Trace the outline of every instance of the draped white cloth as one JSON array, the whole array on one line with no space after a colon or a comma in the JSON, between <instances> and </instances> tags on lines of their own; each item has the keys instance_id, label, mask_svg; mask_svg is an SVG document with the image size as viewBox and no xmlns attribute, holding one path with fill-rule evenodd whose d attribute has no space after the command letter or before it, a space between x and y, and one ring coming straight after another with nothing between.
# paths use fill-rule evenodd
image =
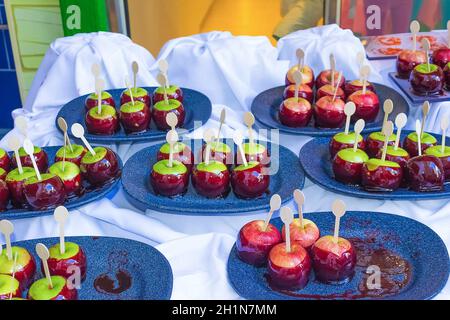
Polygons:
<instances>
[{"instance_id":1,"label":"draped white cloth","mask_svg":"<svg viewBox=\"0 0 450 320\"><path fill-rule=\"evenodd\" d=\"M357 77L356 53L363 49L358 39L349 32L332 25L296 32L280 40L277 49L264 37L234 36L227 32L214 32L171 40L164 46L156 60L145 50L123 35L108 33L83 34L56 40L50 47L35 79L25 106L12 112L15 117L20 114L29 118L29 136L37 146L61 145L62 137L54 126L55 117L60 107L72 99L93 91L94 83L90 69L93 62L100 63L107 88L123 87L125 77L131 74L131 61L139 62L138 86L151 86L156 84L155 77L158 71L157 59L166 58L170 64L169 75L170 82L204 92L213 101L213 116L204 127L190 134L199 138L204 128L216 126L222 108L227 108L227 124L224 129L225 136L230 137L233 129L245 129L242 123L242 113L250 108L253 99L260 91L283 84L287 68L295 63L295 49L300 45L306 52L306 63L312 66L316 73L328 67L328 58L331 51L335 54L338 66L349 80ZM168 259L174 271L173 299L239 299L237 295L228 283L226 269L227 258L238 231L245 222L265 216L263 211L234 216L181 216L154 211L140 212L127 201L123 189L114 195L72 211L67 228L67 235L103 235L129 238L155 245ZM450 217L447 213L450 207L446 200L408 202L380 201L343 197L349 210L365 210L385 212L412 217L433 228L443 239L450 247ZM57 225L51 216L14 221L15 227L14 240L21 240L58 235ZM304 190L306 197L305 212L328 211L336 195L307 181ZM394 69L393 61L373 62L365 61L372 67L371 80L394 86L388 79L387 72ZM449 115L445 104L434 104L426 125L427 130L439 132L439 117ZM297 154L309 137L281 135L280 142ZM125 161L148 143L111 145ZM450 284L437 298L450 299ZM0 143L0 147L7 148L7 137L18 132L13 129ZM420 114L420 109L413 107L411 121Z\"/></svg>"}]
</instances>

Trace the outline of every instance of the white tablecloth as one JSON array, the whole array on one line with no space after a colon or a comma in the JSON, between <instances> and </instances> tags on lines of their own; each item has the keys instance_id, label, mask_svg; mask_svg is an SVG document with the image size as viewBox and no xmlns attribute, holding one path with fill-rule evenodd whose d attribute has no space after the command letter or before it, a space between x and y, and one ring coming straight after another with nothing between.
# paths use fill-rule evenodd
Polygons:
<instances>
[{"instance_id":1,"label":"white tablecloth","mask_svg":"<svg viewBox=\"0 0 450 320\"><path fill-rule=\"evenodd\" d=\"M254 212L246 215L228 216L183 216L152 211L140 212L130 205L121 189L110 199L104 199L72 211L66 230L68 235L90 235L124 237L154 245L168 258L174 273L173 299L240 299L227 281L226 263L237 232L248 221L265 217L265 212ZM224 130L225 135L230 136L231 129L242 128L241 119L242 112L249 109L252 99L261 91L283 83L286 69L296 61L291 54L303 40L313 35L317 45L309 44L315 50L326 34L333 33L337 36L344 34L340 42L332 44L339 63L344 66L347 78L356 78L358 67L350 65L354 59L350 54L362 50L352 35L333 26L292 33L281 41L279 48L273 48L265 37L234 37L228 33L217 32L172 40L162 50L159 56L168 60L171 66L169 73L171 82L205 92L213 102L213 117L204 127L215 127L222 108L226 105L229 125ZM92 92L92 81L89 70L93 55L102 62L107 88L121 87L123 82L120 77L128 72L130 61L138 60L141 66L138 85L153 85L157 68L150 54L121 35L100 33L56 40L50 49L37 76L28 101L24 108L15 111L14 115L23 114L31 120L29 134L35 143L41 145L55 145L63 143L61 137L53 126L56 111L65 102L79 95ZM347 203L348 210L361 210L384 212L411 217L429 226L440 235L450 248L450 207L446 200L434 201L379 201L339 196ZM14 240L21 240L57 236L58 232L56 224L51 216L13 221L15 225ZM329 211L336 194L326 191L307 180L303 191L306 196L305 212ZM394 69L394 62L389 60L371 62L373 79L395 87L387 78L387 72ZM425 128L430 131L439 131L439 116L447 112L446 103L434 104ZM280 143L297 154L310 137L280 135ZM137 151L148 145L140 144L112 146L125 161ZM327 52L317 55L307 50L307 62L320 61L317 72L326 64ZM436 299L450 299L449 283ZM410 124L421 112L416 105L411 111ZM199 137L203 129L199 129L190 136ZM6 147L6 138L0 142L0 146ZM70 84L64 85L64 74ZM112 42L114 47L107 51Z\"/></svg>"}]
</instances>

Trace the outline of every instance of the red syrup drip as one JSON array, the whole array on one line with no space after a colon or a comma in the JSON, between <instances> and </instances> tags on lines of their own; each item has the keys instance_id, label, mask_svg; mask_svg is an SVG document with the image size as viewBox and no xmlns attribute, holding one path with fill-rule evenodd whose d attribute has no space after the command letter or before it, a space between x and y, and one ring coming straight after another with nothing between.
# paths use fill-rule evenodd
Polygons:
<instances>
[{"instance_id":1,"label":"red syrup drip","mask_svg":"<svg viewBox=\"0 0 450 320\"><path fill-rule=\"evenodd\" d=\"M118 251L114 252L111 252L108 259L108 271L98 276L94 281L94 287L99 293L113 294L117 295L127 290L131 287L132 283L132 277L126 269L129 261L128 258L128 253L125 251Z\"/></svg>"}]
</instances>

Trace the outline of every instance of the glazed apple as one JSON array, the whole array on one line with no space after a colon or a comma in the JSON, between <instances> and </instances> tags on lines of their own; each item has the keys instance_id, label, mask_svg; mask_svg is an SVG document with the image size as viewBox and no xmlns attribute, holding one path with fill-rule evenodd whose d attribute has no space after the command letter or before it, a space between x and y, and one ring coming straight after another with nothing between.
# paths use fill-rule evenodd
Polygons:
<instances>
[{"instance_id":1,"label":"glazed apple","mask_svg":"<svg viewBox=\"0 0 450 320\"><path fill-rule=\"evenodd\" d=\"M58 206L64 203L66 198L65 187L63 182L57 175L50 173L46 173L41 175L41 181L35 176L28 178L24 183L24 194L27 201L29 205L33 208L37 210L47 210Z\"/></svg>"},{"instance_id":2,"label":"glazed apple","mask_svg":"<svg viewBox=\"0 0 450 320\"><path fill-rule=\"evenodd\" d=\"M69 196L77 194L80 192L82 185L82 179L80 169L77 165L73 163L68 161L64 163L62 161L56 162L49 168L49 173L53 174L59 177L63 182L66 195Z\"/></svg>"},{"instance_id":3,"label":"glazed apple","mask_svg":"<svg viewBox=\"0 0 450 320\"><path fill-rule=\"evenodd\" d=\"M332 84L332 72L330 69L326 70L325 70L320 73L316 80L316 88L319 89L323 86L328 84ZM342 76L339 85L340 88L344 89L345 83L346 81L344 76ZM339 72L335 70L334 73L334 77L335 81L337 81L339 76Z\"/></svg>"},{"instance_id":4,"label":"glazed apple","mask_svg":"<svg viewBox=\"0 0 450 320\"><path fill-rule=\"evenodd\" d=\"M333 97L336 90L337 89L330 84L326 84L318 89L316 92L316 100L318 100L323 97L326 96L328 96ZM336 98L343 100L347 99L344 91L340 86L337 90Z\"/></svg>"},{"instance_id":5,"label":"glazed apple","mask_svg":"<svg viewBox=\"0 0 450 320\"><path fill-rule=\"evenodd\" d=\"M443 88L444 82L444 75L443 71L438 65L430 64L428 69L428 64L422 64L415 67L410 76L410 83L413 90L415 94L425 96L430 95L437 94L441 93Z\"/></svg>"},{"instance_id":6,"label":"glazed apple","mask_svg":"<svg viewBox=\"0 0 450 320\"><path fill-rule=\"evenodd\" d=\"M0 168L1 168L7 172L10 170L10 159L8 154L5 150L0 148Z\"/></svg>"},{"instance_id":7,"label":"glazed apple","mask_svg":"<svg viewBox=\"0 0 450 320\"><path fill-rule=\"evenodd\" d=\"M211 161L207 164L203 162L199 164L193 169L192 176L192 183L197 193L205 197L210 198L219 198L224 197L228 194L229 190L229 179L230 181L229 172L227 166L221 162L215 161Z\"/></svg>"},{"instance_id":8,"label":"glazed apple","mask_svg":"<svg viewBox=\"0 0 450 320\"><path fill-rule=\"evenodd\" d=\"M233 190L235 194L238 198L248 199L255 198L262 196L268 189L270 182L270 176L265 173L266 169L263 165L258 162L253 161L248 163L246 167L244 164L238 166L233 169L231 177L231 183Z\"/></svg>"},{"instance_id":9,"label":"glazed apple","mask_svg":"<svg viewBox=\"0 0 450 320\"><path fill-rule=\"evenodd\" d=\"M352 116L352 120L357 121L355 120L363 119L367 122L371 122L374 121L378 114L380 108L379 99L377 95L373 92L368 90L364 94L363 91L358 91L349 96L347 102L354 102L356 106L356 113Z\"/></svg>"},{"instance_id":10,"label":"glazed apple","mask_svg":"<svg viewBox=\"0 0 450 320\"><path fill-rule=\"evenodd\" d=\"M385 139L385 135L381 132L373 132L367 137L366 142L366 148L365 150L369 156L370 157L376 157L378 154L380 149L382 149L384 145ZM395 145L396 137L395 133L389 137L388 141L388 145L391 146Z\"/></svg>"},{"instance_id":11,"label":"glazed apple","mask_svg":"<svg viewBox=\"0 0 450 320\"><path fill-rule=\"evenodd\" d=\"M121 123L123 127L127 133L133 133L142 132L147 130L149 126L151 118L151 113L149 107L144 103L140 101L135 101L134 104L132 102L128 102L120 106L120 117Z\"/></svg>"},{"instance_id":12,"label":"glazed apple","mask_svg":"<svg viewBox=\"0 0 450 320\"><path fill-rule=\"evenodd\" d=\"M169 165L169 160L161 160L154 164L150 176L150 182L156 194L168 197L172 197L184 194L187 190L189 182L189 173L185 165L178 161L174 160L171 167Z\"/></svg>"},{"instance_id":13,"label":"glazed apple","mask_svg":"<svg viewBox=\"0 0 450 320\"><path fill-rule=\"evenodd\" d=\"M316 241L316 242L311 249L311 258L317 280L327 284L340 284L348 282L353 276L356 263L356 254L353 246L351 242L339 236L337 243L335 243L333 236L325 236Z\"/></svg>"},{"instance_id":14,"label":"glazed apple","mask_svg":"<svg viewBox=\"0 0 450 320\"><path fill-rule=\"evenodd\" d=\"M342 99L335 99L333 102L333 97L325 96L318 100L315 105L314 109L314 113L315 123L317 127L328 128L340 128L345 124L346 118L344 111L345 103Z\"/></svg>"},{"instance_id":15,"label":"glazed apple","mask_svg":"<svg viewBox=\"0 0 450 320\"><path fill-rule=\"evenodd\" d=\"M407 137L406 136L403 142L403 148L408 152L411 157L415 157L419 154L418 149L418 137L416 132L412 132L414 133L410 133ZM424 132L423 131L421 138L421 146L422 154L423 154L425 150L436 145L437 141L435 137L428 133Z\"/></svg>"},{"instance_id":16,"label":"glazed apple","mask_svg":"<svg viewBox=\"0 0 450 320\"><path fill-rule=\"evenodd\" d=\"M64 147L64 146L59 149L56 153L54 162L63 161L64 157L64 151L65 153L65 160L69 162L71 162L79 166L81 165L81 160L86 153L87 151L85 147L80 145L74 144L72 144L72 149L68 145Z\"/></svg>"},{"instance_id":17,"label":"glazed apple","mask_svg":"<svg viewBox=\"0 0 450 320\"><path fill-rule=\"evenodd\" d=\"M302 127L307 126L312 116L313 111L310 103L308 100L301 98L294 98L285 99L281 104L279 110L279 116L280 122L284 125L291 127Z\"/></svg>"},{"instance_id":18,"label":"glazed apple","mask_svg":"<svg viewBox=\"0 0 450 320\"><path fill-rule=\"evenodd\" d=\"M449 146L445 146L444 151L443 153L442 150L441 146L434 146L426 149L424 153L425 155L429 155L434 156L440 159L443 166L444 171L445 175L445 179L446 181L450 181L450 148Z\"/></svg>"},{"instance_id":19,"label":"glazed apple","mask_svg":"<svg viewBox=\"0 0 450 320\"><path fill-rule=\"evenodd\" d=\"M146 89L138 87L134 87L130 89L133 97L134 102L135 101L139 101L143 103L148 107L150 108L151 104L151 98ZM129 89L125 89L122 93L120 99L120 104L123 105L129 102L131 102L130 91Z\"/></svg>"},{"instance_id":20,"label":"glazed apple","mask_svg":"<svg viewBox=\"0 0 450 320\"><path fill-rule=\"evenodd\" d=\"M28 292L28 299L33 300L78 300L78 294L75 288L70 289L67 285L67 280L61 276L56 275L51 277L53 288L50 287L46 278L38 280L32 284Z\"/></svg>"},{"instance_id":21,"label":"glazed apple","mask_svg":"<svg viewBox=\"0 0 450 320\"><path fill-rule=\"evenodd\" d=\"M17 168L9 172L6 178L6 182L8 187L12 203L16 207L24 207L28 206L27 200L24 195L24 183L27 179L36 175L35 170L30 167L23 167L23 172L24 173L20 174Z\"/></svg>"},{"instance_id":22,"label":"glazed apple","mask_svg":"<svg viewBox=\"0 0 450 320\"><path fill-rule=\"evenodd\" d=\"M46 153L42 148L35 146L34 149L34 153L33 153L36 163L37 166L40 172L46 172L48 168L48 157ZM31 158L25 151L22 146L19 150L19 155L21 163L23 167L33 167L33 164ZM17 163L15 157L11 157L11 167L13 168L17 168Z\"/></svg>"},{"instance_id":23,"label":"glazed apple","mask_svg":"<svg viewBox=\"0 0 450 320\"><path fill-rule=\"evenodd\" d=\"M264 166L269 166L270 164L270 156L269 152L265 146L261 144L255 143L252 144L248 143L244 143L243 146L244 153L246 158L247 162L257 162ZM237 152L236 155L236 164L239 165L243 164L242 158L239 152Z\"/></svg>"},{"instance_id":24,"label":"glazed apple","mask_svg":"<svg viewBox=\"0 0 450 320\"><path fill-rule=\"evenodd\" d=\"M402 185L406 186L407 180L407 162L409 161L410 157L409 153L405 150L399 147L395 150L394 146L389 146L387 147L386 156L386 160L389 161L394 162L399 164L402 169L403 174L403 178ZM381 158L383 150L381 149L380 148L377 158Z\"/></svg>"},{"instance_id":25,"label":"glazed apple","mask_svg":"<svg viewBox=\"0 0 450 320\"><path fill-rule=\"evenodd\" d=\"M113 151L108 148L104 147L94 147L95 155L94 155L89 152L84 155L81 162L80 169L83 177L92 185L96 186L100 186L105 184L115 179L120 174L119 169L119 162L116 155Z\"/></svg>"},{"instance_id":26,"label":"glazed apple","mask_svg":"<svg viewBox=\"0 0 450 320\"><path fill-rule=\"evenodd\" d=\"M301 289L305 287L308 282L311 271L311 260L306 250L302 247L300 243L295 241L291 243L291 251L287 252L285 243L280 243L276 245L270 250L268 258L268 280L271 286L284 289Z\"/></svg>"},{"instance_id":27,"label":"glazed apple","mask_svg":"<svg viewBox=\"0 0 450 320\"><path fill-rule=\"evenodd\" d=\"M0 255L0 274L12 275L14 272L14 277L19 281L21 290L25 290L30 285L33 280L36 270L36 263L33 256L24 248L15 246L12 246L12 251L13 259L8 261L7 253L4 249ZM14 269L14 258L17 254L16 266Z\"/></svg>"},{"instance_id":28,"label":"glazed apple","mask_svg":"<svg viewBox=\"0 0 450 320\"><path fill-rule=\"evenodd\" d=\"M302 84L298 86L298 97L301 98L306 99L309 103L313 103L314 98L314 94L313 91L310 86L305 84ZM295 96L296 85L294 84L295 85L290 85L285 88L283 95L284 100L291 98L294 98Z\"/></svg>"},{"instance_id":29,"label":"glazed apple","mask_svg":"<svg viewBox=\"0 0 450 320\"><path fill-rule=\"evenodd\" d=\"M444 69L446 65L450 62L450 48L446 47L444 47L439 49L438 49L433 52L432 59L433 64L435 64Z\"/></svg>"},{"instance_id":30,"label":"glazed apple","mask_svg":"<svg viewBox=\"0 0 450 320\"><path fill-rule=\"evenodd\" d=\"M234 161L233 160L233 156L231 148L226 144L222 142L219 142L215 141L210 144L210 159L224 163L229 168L233 165ZM204 160L204 156L206 148L206 144L203 144L201 151L201 154L200 159Z\"/></svg>"},{"instance_id":31,"label":"glazed apple","mask_svg":"<svg viewBox=\"0 0 450 320\"><path fill-rule=\"evenodd\" d=\"M349 96L355 92L363 90L364 86L364 81L362 81L359 79L348 82L346 82L344 91L346 96ZM366 84L366 90L368 90L372 92L375 92L375 88L372 83L368 82Z\"/></svg>"},{"instance_id":32,"label":"glazed apple","mask_svg":"<svg viewBox=\"0 0 450 320\"><path fill-rule=\"evenodd\" d=\"M87 97L85 101L85 105L86 111L98 106L98 97L96 93L92 93ZM102 99L101 104L104 105L108 105L114 107L115 107L115 102L110 93L106 92L107 91L102 91Z\"/></svg>"},{"instance_id":33,"label":"glazed apple","mask_svg":"<svg viewBox=\"0 0 450 320\"><path fill-rule=\"evenodd\" d=\"M4 180L0 179L0 211L5 211L9 202L9 190L7 184ZM0 169L0 170L4 170L2 169Z\"/></svg>"},{"instance_id":34,"label":"glazed apple","mask_svg":"<svg viewBox=\"0 0 450 320\"><path fill-rule=\"evenodd\" d=\"M287 73L285 78L285 82L286 86L293 85L295 85L294 74L299 70L302 76L303 84L307 85L312 89L314 85L314 73L312 69L308 66L303 66L300 71L297 63L296 65L290 68Z\"/></svg>"},{"instance_id":35,"label":"glazed apple","mask_svg":"<svg viewBox=\"0 0 450 320\"><path fill-rule=\"evenodd\" d=\"M331 159L334 159L335 155L341 150L349 148L353 148L355 141L356 135L354 132L350 132L346 135L345 132L341 132L333 136L333 137L330 141L329 148ZM360 135L358 135L358 149L362 150L364 151L366 146L363 137Z\"/></svg>"},{"instance_id":36,"label":"glazed apple","mask_svg":"<svg viewBox=\"0 0 450 320\"><path fill-rule=\"evenodd\" d=\"M170 85L165 91L163 87L156 88L153 94L153 105L161 101L164 101L164 93L166 92L168 99L172 99L177 100L181 103L183 103L184 98L182 89L177 86L173 85Z\"/></svg>"},{"instance_id":37,"label":"glazed apple","mask_svg":"<svg viewBox=\"0 0 450 320\"><path fill-rule=\"evenodd\" d=\"M399 78L408 79L412 71L415 67L419 65L427 62L427 57L425 52L422 51L404 50L398 55L396 64L397 70L397 74Z\"/></svg>"},{"instance_id":38,"label":"glazed apple","mask_svg":"<svg viewBox=\"0 0 450 320\"><path fill-rule=\"evenodd\" d=\"M11 298L20 298L22 295L22 290L21 290L19 281L14 278L10 275L0 274L0 300L8 300Z\"/></svg>"},{"instance_id":39,"label":"glazed apple","mask_svg":"<svg viewBox=\"0 0 450 320\"><path fill-rule=\"evenodd\" d=\"M191 172L194 161L194 156L190 148L185 144L181 142L176 142L173 147L173 159L178 161L184 164L188 170L189 174ZM170 150L170 145L166 142L159 150L157 156L157 161L165 160L169 160Z\"/></svg>"},{"instance_id":40,"label":"glazed apple","mask_svg":"<svg viewBox=\"0 0 450 320\"><path fill-rule=\"evenodd\" d=\"M172 112L176 115L178 120L177 127L182 127L184 123L185 117L185 110L183 104L179 101L174 99L170 99L167 103L163 100L158 102L153 106L152 111L152 116L155 124L159 130L169 130L170 126L167 124L166 119L167 114Z\"/></svg>"},{"instance_id":41,"label":"glazed apple","mask_svg":"<svg viewBox=\"0 0 450 320\"><path fill-rule=\"evenodd\" d=\"M112 135L118 130L119 126L119 122L116 110L115 108L109 105L103 105L101 109L100 115L97 108L93 108L89 110L86 114L85 119L86 127L89 133L99 135Z\"/></svg>"},{"instance_id":42,"label":"glazed apple","mask_svg":"<svg viewBox=\"0 0 450 320\"><path fill-rule=\"evenodd\" d=\"M335 179L340 182L347 184L357 185L361 183L362 171L364 165L369 159L368 155L362 150L358 150L357 149L355 153L353 148L345 149L339 151L334 158L332 163L332 167L334 174Z\"/></svg>"},{"instance_id":43,"label":"glazed apple","mask_svg":"<svg viewBox=\"0 0 450 320\"><path fill-rule=\"evenodd\" d=\"M80 272L81 280L85 279L86 273L87 263L85 254L82 249L78 244L71 242L65 242L65 253L61 254L60 248L60 244L57 244L49 248L50 256L48 260L48 264L50 273L55 276L61 276L67 279L74 274L74 271L69 269L75 267L79 268ZM42 272L44 273L43 266L41 265Z\"/></svg>"},{"instance_id":44,"label":"glazed apple","mask_svg":"<svg viewBox=\"0 0 450 320\"><path fill-rule=\"evenodd\" d=\"M257 266L262 266L266 264L268 255L270 251L274 246L282 241L280 232L276 227L269 223L266 230L264 230L264 220L256 220L250 222L243 226L239 232L236 243L237 253L240 259L246 263Z\"/></svg>"},{"instance_id":45,"label":"glazed apple","mask_svg":"<svg viewBox=\"0 0 450 320\"><path fill-rule=\"evenodd\" d=\"M444 168L440 159L433 155L424 155L420 156L417 156L410 159L407 164L407 175L410 188L415 191L420 192L427 192L442 191L444 186L445 177L445 173Z\"/></svg>"},{"instance_id":46,"label":"glazed apple","mask_svg":"<svg viewBox=\"0 0 450 320\"><path fill-rule=\"evenodd\" d=\"M320 236L320 231L316 224L310 220L306 219L303 219L303 227L302 227L298 218L293 220L290 226L290 237L291 241L297 242L304 248L308 250L317 240ZM286 241L286 232L284 224L282 230L282 237L283 241Z\"/></svg>"},{"instance_id":47,"label":"glazed apple","mask_svg":"<svg viewBox=\"0 0 450 320\"><path fill-rule=\"evenodd\" d=\"M445 88L446 90L450 90L450 63L448 63L444 69L444 82Z\"/></svg>"},{"instance_id":48,"label":"glazed apple","mask_svg":"<svg viewBox=\"0 0 450 320\"><path fill-rule=\"evenodd\" d=\"M393 191L399 188L401 184L403 177L403 171L401 167L398 163L390 161L372 158L367 161L364 165L362 171L362 177L361 181L362 185L367 191L374 192L388 192Z\"/></svg>"}]
</instances>

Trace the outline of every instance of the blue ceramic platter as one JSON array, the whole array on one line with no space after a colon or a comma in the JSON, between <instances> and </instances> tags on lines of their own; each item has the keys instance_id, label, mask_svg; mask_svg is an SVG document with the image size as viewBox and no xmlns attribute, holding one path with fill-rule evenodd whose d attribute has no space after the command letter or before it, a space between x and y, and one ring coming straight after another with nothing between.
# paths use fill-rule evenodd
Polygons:
<instances>
[{"instance_id":1,"label":"blue ceramic platter","mask_svg":"<svg viewBox=\"0 0 450 320\"><path fill-rule=\"evenodd\" d=\"M78 291L78 300L167 300L171 298L173 283L173 276L171 266L165 257L157 250L151 246L135 241L127 239L107 237L66 237L66 241L75 242L83 249L87 259L87 268L86 279L81 283L81 287ZM106 274L114 282L114 289L118 288L116 272L121 271L131 282L131 286L119 293L106 293L94 285L96 279ZM36 243L42 243L49 247L59 242L59 238L46 238L17 242L12 245L24 247L39 261L35 249ZM36 279L44 277L39 266Z\"/></svg>"},{"instance_id":2,"label":"blue ceramic platter","mask_svg":"<svg viewBox=\"0 0 450 320\"><path fill-rule=\"evenodd\" d=\"M444 243L438 235L428 227L414 220L397 215L374 212L356 212L349 212L341 219L340 236L350 239L368 240L369 250L386 249L406 260L410 264L411 276L409 281L397 294L372 297L372 299L431 299L443 289L448 279L450 266L448 253ZM361 295L358 288L361 283L365 285L365 281L362 281L364 268L357 268L354 277L348 283L340 285L326 285L315 280L314 272L311 272L310 280L306 287L301 290L289 292L277 291L271 289L265 277L266 271L265 267L256 268L241 261L236 255L236 246L234 246L230 254L227 267L229 280L236 291L243 298L255 300L308 299L370 299L365 295ZM305 214L305 217L314 221L320 229L322 234L333 234L335 216L330 212L315 213ZM282 225L281 219L277 218L270 222L280 229ZM400 277L395 281L402 281L405 279ZM380 267L382 274L384 268Z\"/></svg>"},{"instance_id":3,"label":"blue ceramic platter","mask_svg":"<svg viewBox=\"0 0 450 320\"><path fill-rule=\"evenodd\" d=\"M308 178L317 184L328 190L350 196L361 198L366 198L384 200L429 200L450 198L450 184L445 184L444 190L440 192L424 192L422 193L409 190L405 188L400 188L392 192L371 192L365 191L362 187L346 185L335 180L332 168L329 151L329 144L330 138L316 138L305 144L300 151L300 162ZM411 132L411 131L406 131L402 134L401 141ZM442 135L432 134L439 141L441 141ZM447 139L447 146L450 142L450 139Z\"/></svg>"},{"instance_id":4,"label":"blue ceramic platter","mask_svg":"<svg viewBox=\"0 0 450 320\"><path fill-rule=\"evenodd\" d=\"M426 101L429 101L430 103L435 102L450 101L450 91L446 91L444 90L442 95L420 96L415 94L412 90L410 83L408 79L404 79L398 78L396 72L390 72L389 75L390 77L402 91L414 104L422 104Z\"/></svg>"},{"instance_id":5,"label":"blue ceramic platter","mask_svg":"<svg viewBox=\"0 0 450 320\"><path fill-rule=\"evenodd\" d=\"M125 164L122 176L122 184L130 202L136 207L143 211L150 209L184 215L231 215L253 211L269 209L269 200L274 193L278 193L285 203L291 200L293 191L298 188L303 188L304 182L304 174L295 155L289 150L281 146L279 149L281 162L278 172L270 177L269 192L258 199L245 200L237 198L232 191L225 198L217 199L209 199L197 194L191 183L186 194L182 196L171 198L156 195L149 181L150 175L153 165L157 160L157 153L162 144L143 149L132 156ZM201 148L201 142L197 140L192 140L191 145L194 155L198 155ZM277 160L274 156L275 145L268 144L267 148L271 153L273 166Z\"/></svg>"},{"instance_id":6,"label":"blue ceramic platter","mask_svg":"<svg viewBox=\"0 0 450 320\"><path fill-rule=\"evenodd\" d=\"M93 143L105 143L154 141L165 139L167 131L158 130L152 121L149 131L135 134L126 134L122 126L118 132L113 135L97 135L88 133L85 124L85 100L88 95L84 95L73 100L63 106L56 117L56 122L59 117L64 118L70 128L73 123L81 123L85 129L85 136L87 140ZM208 97L197 91L185 88L182 88L184 96L184 100L183 104L186 112L185 122L182 128L178 129L180 133L185 133L193 131L196 127L206 123L211 116L212 106ZM120 105L120 96L124 89L107 90L114 98L116 105L117 110ZM157 87L144 87L151 94ZM69 135L74 138L69 130ZM55 123L59 130L59 126Z\"/></svg>"},{"instance_id":7,"label":"blue ceramic platter","mask_svg":"<svg viewBox=\"0 0 450 320\"><path fill-rule=\"evenodd\" d=\"M299 128L294 128L283 125L279 120L278 113L280 104L283 100L283 92L286 86L281 86L267 90L259 94L254 100L251 107L251 110L255 116L256 120L265 127L274 129L278 129L282 132L298 135L304 135L320 137L328 137L333 135L342 131L342 129L331 129L315 128L313 118L308 126ZM397 114L402 113L409 114L409 106L406 100L395 90L386 86L379 84L374 84L377 93L382 104L383 101L387 99L392 99L394 103L394 109L392 114L394 118ZM383 118L383 112L380 111L375 121L367 124L364 130L367 133L381 130Z\"/></svg>"},{"instance_id":8,"label":"blue ceramic platter","mask_svg":"<svg viewBox=\"0 0 450 320\"><path fill-rule=\"evenodd\" d=\"M68 210L75 209L97 200L113 195L118 189L118 183L120 179L119 177L113 181L101 187L93 189L92 190L87 183L83 185L86 187L85 193L79 197L66 200L64 205ZM29 218L47 215L51 215L54 213L54 209L48 210L41 210L43 211L28 209L19 209L13 208L11 205L6 211L0 212L0 219L20 219ZM43 147L42 149L47 153L49 161L49 166L53 164L56 153L60 147ZM117 156L119 163L120 170L122 170L122 163L120 157Z\"/></svg>"}]
</instances>

